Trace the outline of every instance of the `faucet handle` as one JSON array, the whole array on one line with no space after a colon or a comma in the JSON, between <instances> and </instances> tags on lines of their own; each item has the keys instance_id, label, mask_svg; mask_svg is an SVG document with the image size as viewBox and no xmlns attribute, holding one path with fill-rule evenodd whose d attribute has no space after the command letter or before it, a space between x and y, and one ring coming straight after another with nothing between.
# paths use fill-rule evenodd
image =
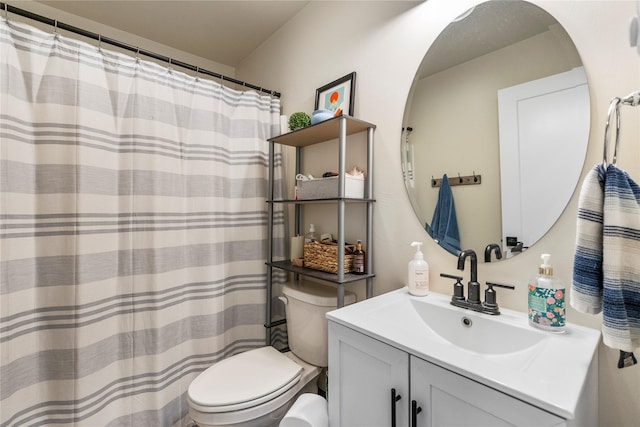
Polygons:
<instances>
[{"instance_id":1,"label":"faucet handle","mask_svg":"<svg viewBox=\"0 0 640 427\"><path fill-rule=\"evenodd\" d=\"M452 297L452 301L465 301L464 292L464 287L462 283L463 277L457 276L441 273L440 276L446 278L454 279L456 282L454 285L454 292Z\"/></svg>"},{"instance_id":2,"label":"faucet handle","mask_svg":"<svg viewBox=\"0 0 640 427\"><path fill-rule=\"evenodd\" d=\"M498 311L497 296L496 291L492 288L495 287L502 288L511 290L515 289L515 286L511 285L500 284L491 282L486 282L487 287L488 287L485 291L485 300L483 304L487 309Z\"/></svg>"}]
</instances>

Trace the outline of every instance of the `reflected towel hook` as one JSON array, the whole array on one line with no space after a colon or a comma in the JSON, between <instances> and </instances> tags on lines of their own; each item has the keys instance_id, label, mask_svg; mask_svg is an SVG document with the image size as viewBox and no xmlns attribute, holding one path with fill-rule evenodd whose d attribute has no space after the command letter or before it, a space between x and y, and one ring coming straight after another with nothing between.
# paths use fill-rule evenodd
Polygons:
<instances>
[{"instance_id":1,"label":"reflected towel hook","mask_svg":"<svg viewBox=\"0 0 640 427\"><path fill-rule=\"evenodd\" d=\"M447 177L447 181L450 186L469 185L481 185L481 174L476 174L474 170L473 175L462 176L459 172L457 177ZM431 181L431 187L436 188L441 186L443 179L440 178L436 179L432 174Z\"/></svg>"}]
</instances>

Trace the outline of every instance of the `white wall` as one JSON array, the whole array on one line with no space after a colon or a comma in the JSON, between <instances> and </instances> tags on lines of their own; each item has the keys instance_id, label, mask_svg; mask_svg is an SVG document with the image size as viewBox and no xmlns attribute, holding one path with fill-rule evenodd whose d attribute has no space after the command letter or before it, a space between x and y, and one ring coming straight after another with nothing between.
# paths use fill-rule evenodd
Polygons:
<instances>
[{"instance_id":1,"label":"white wall","mask_svg":"<svg viewBox=\"0 0 640 427\"><path fill-rule=\"evenodd\" d=\"M431 266L432 289L449 295L452 285L438 276L440 272L456 273L456 259L429 240L408 201L403 184L400 166L400 134L405 103L414 74L428 47L448 22L474 4L477 0L430 0L416 5L403 2L312 2L236 69L238 78L250 81L258 80L282 93L283 113L313 110L315 88L353 71L357 71L356 116L378 125L375 135L375 263L375 292L379 294L404 286L408 261L412 253L408 243L414 240L426 241L423 250ZM628 44L628 22L635 12L635 3L631 1L534 1L555 16L572 38L580 54L588 75L592 108L591 138L583 175L602 158L604 121L610 99L640 89L640 57ZM578 193L574 193L571 202L552 230L527 253L504 262L478 265L480 281L492 280L517 285L515 292L501 291L499 298L502 306L522 311L526 311L526 285L528 278L536 273L540 253L548 252L554 255L556 273L569 285L571 279ZM633 426L640 420L640 366L620 370L616 369L617 351L600 347L600 426ZM619 165L640 181L640 108L623 108L623 132ZM580 314L568 309L568 321L599 328L600 317Z\"/></svg>"}]
</instances>

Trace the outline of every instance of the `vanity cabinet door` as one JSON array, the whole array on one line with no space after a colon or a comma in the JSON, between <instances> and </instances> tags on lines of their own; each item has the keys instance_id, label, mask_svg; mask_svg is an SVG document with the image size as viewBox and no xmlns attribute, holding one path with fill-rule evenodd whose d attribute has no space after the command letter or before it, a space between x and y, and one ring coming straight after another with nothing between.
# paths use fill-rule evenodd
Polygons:
<instances>
[{"instance_id":1,"label":"vanity cabinet door","mask_svg":"<svg viewBox=\"0 0 640 427\"><path fill-rule=\"evenodd\" d=\"M412 398L421 409L416 418L416 427L432 427L453 426L460 427L545 426L566 426L566 420L477 382L423 360L412 356L410 360Z\"/></svg>"},{"instance_id":2,"label":"vanity cabinet door","mask_svg":"<svg viewBox=\"0 0 640 427\"><path fill-rule=\"evenodd\" d=\"M387 427L391 426L408 427L409 393L409 354L353 330L329 321L329 376L328 387L329 419L331 427ZM395 420L391 419L395 414Z\"/></svg>"}]
</instances>

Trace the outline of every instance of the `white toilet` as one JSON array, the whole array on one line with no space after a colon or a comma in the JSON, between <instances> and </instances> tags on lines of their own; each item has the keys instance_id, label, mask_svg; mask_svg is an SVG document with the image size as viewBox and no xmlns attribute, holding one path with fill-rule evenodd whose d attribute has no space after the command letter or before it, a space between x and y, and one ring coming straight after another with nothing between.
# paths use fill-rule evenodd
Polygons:
<instances>
[{"instance_id":1,"label":"white toilet","mask_svg":"<svg viewBox=\"0 0 640 427\"><path fill-rule=\"evenodd\" d=\"M322 368L327 366L327 321L324 314L336 308L336 288L311 282L303 282L298 284L286 284L283 289L286 311L288 339L291 351L283 353L269 346L234 355L213 365L199 375L188 387L188 397L191 418L200 427L240 426L245 427L267 427L276 426L299 395L306 393L317 393L316 381ZM345 305L355 302L355 293L345 291Z\"/></svg>"}]
</instances>

